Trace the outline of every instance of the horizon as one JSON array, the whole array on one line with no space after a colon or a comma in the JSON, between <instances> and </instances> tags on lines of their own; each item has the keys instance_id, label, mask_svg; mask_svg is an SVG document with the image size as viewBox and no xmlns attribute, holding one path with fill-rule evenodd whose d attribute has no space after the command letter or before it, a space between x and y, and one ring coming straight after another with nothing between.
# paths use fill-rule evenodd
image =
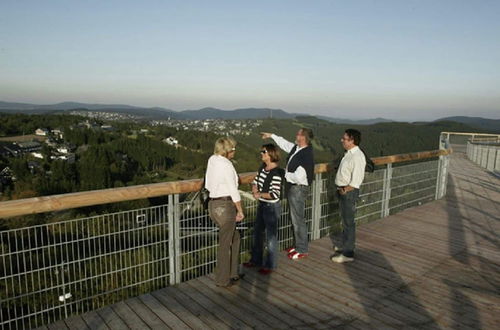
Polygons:
<instances>
[{"instance_id":1,"label":"horizon","mask_svg":"<svg viewBox=\"0 0 500 330\"><path fill-rule=\"evenodd\" d=\"M303 113L356 120L381 117L397 121L426 121L453 116L464 116L500 119L500 45L497 41L497 33L500 29L500 3L492 1L473 3L466 1L407 1L361 2L351 3L320 1L311 4L298 1L273 1L246 3L219 1L209 3L172 1L167 3L150 1L139 3L114 0L104 3L97 1L70 4L58 1L49 3L4 1L0 6L0 99L23 103L53 104L61 101L98 104L143 104L137 107L161 107L177 111L210 107L221 109L256 108L281 109L289 113Z\"/></svg>"},{"instance_id":2,"label":"horizon","mask_svg":"<svg viewBox=\"0 0 500 330\"><path fill-rule=\"evenodd\" d=\"M23 102L8 101L0 100L0 102L13 103L24 103L36 106L44 106L57 105L67 103L77 103L86 105L103 106L111 106L109 105L120 106L135 107L139 109L161 109L165 111L183 112L184 111L197 111L207 109L212 109L229 112L238 110L259 109L263 109L283 111L291 115L321 117L321 116L328 117L332 119L337 119L358 121L373 120L379 119L388 120L395 122L406 122L410 123L415 122L431 122L450 117L459 117L480 118L490 120L500 120L500 118L494 118L477 116L457 115L452 115L444 117L439 117L427 119L415 120L400 120L384 117L368 117L355 119L346 117L337 117L319 114L312 114L295 112L291 112L281 108L262 108L252 107L244 108L224 109L211 106L207 106L197 109L182 109L178 110L167 107L155 106L149 107L137 105L113 103L98 103L88 102L64 101L48 104L38 104ZM85 109L89 111L98 111L102 112L111 111L111 110L103 108L104 109ZM73 110L77 110L76 108L74 109L68 109L63 111ZM3 111L0 107L0 113Z\"/></svg>"}]
</instances>

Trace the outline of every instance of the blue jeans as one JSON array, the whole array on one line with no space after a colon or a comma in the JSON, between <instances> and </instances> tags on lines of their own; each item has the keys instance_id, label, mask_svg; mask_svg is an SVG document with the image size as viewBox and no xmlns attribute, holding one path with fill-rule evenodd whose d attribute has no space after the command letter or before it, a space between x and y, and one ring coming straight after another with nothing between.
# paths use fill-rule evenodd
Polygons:
<instances>
[{"instance_id":1,"label":"blue jeans","mask_svg":"<svg viewBox=\"0 0 500 330\"><path fill-rule=\"evenodd\" d=\"M355 241L355 226L356 202L359 196L359 189L355 189L349 192L344 195L338 194L339 198L339 205L342 222L342 255L349 257L354 257Z\"/></svg>"},{"instance_id":2,"label":"blue jeans","mask_svg":"<svg viewBox=\"0 0 500 330\"><path fill-rule=\"evenodd\" d=\"M296 251L300 253L308 253L308 227L306 222L304 213L305 209L305 203L308 196L309 190L309 186L297 185L290 185L287 194L288 203L290 211L290 215L293 227L294 228L295 244Z\"/></svg>"},{"instance_id":3,"label":"blue jeans","mask_svg":"<svg viewBox=\"0 0 500 330\"><path fill-rule=\"evenodd\" d=\"M281 206L280 202L275 203L259 202L257 210L256 220L254 225L252 255L250 262L256 265L271 269L275 269L277 265L277 257L278 243L277 238L278 224L281 214ZM264 242L264 233L265 231L266 239L267 255L264 261L263 240Z\"/></svg>"}]
</instances>

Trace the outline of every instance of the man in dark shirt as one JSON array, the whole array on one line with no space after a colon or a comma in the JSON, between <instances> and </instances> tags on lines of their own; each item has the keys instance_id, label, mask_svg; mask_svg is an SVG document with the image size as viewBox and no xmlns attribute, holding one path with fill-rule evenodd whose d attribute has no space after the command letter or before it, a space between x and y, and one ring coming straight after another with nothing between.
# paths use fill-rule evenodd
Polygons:
<instances>
[{"instance_id":1,"label":"man in dark shirt","mask_svg":"<svg viewBox=\"0 0 500 330\"><path fill-rule=\"evenodd\" d=\"M272 138L280 148L289 154L285 171L286 191L291 218L294 229L295 242L295 246L287 250L289 259L297 260L308 256L308 230L304 215L305 203L309 193L314 176L314 159L313 150L311 143L313 136L312 130L306 128L302 128L297 132L295 144L290 142L281 137L271 133L261 133L263 139Z\"/></svg>"}]
</instances>

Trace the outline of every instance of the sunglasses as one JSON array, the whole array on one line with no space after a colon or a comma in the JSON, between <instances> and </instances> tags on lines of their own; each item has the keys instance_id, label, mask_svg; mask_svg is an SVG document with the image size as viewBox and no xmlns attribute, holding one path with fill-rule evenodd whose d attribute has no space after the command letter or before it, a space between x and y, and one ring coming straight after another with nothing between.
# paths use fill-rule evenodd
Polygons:
<instances>
[{"instance_id":1,"label":"sunglasses","mask_svg":"<svg viewBox=\"0 0 500 330\"><path fill-rule=\"evenodd\" d=\"M261 150L260 153L262 154L266 154L267 152L267 150Z\"/></svg>"}]
</instances>

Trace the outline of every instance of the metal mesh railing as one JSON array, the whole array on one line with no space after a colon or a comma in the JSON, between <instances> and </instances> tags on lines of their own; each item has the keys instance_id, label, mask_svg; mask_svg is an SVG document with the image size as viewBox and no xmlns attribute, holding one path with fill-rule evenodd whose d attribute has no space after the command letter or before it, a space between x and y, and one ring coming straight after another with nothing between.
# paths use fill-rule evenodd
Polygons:
<instances>
[{"instance_id":1,"label":"metal mesh railing","mask_svg":"<svg viewBox=\"0 0 500 330\"><path fill-rule=\"evenodd\" d=\"M391 192L389 202L389 214L394 214L406 208L424 203L435 199L436 191L438 169L439 161L426 161L428 162L397 167L392 170L391 187Z\"/></svg>"},{"instance_id":2,"label":"metal mesh railing","mask_svg":"<svg viewBox=\"0 0 500 330\"><path fill-rule=\"evenodd\" d=\"M91 217L55 222L0 232L0 265L1 329L17 329L30 328L53 322L69 315L86 312L124 299L208 274L212 271L215 265L218 240L218 229L200 206L198 200L182 200L184 196L168 195L168 204ZM443 196L445 189L447 156L436 160L395 167L389 164L385 168L367 174L361 189L356 222L367 222ZM311 240L330 235L341 228L335 187L331 173L318 173L306 202L306 216ZM249 194L242 192L247 219L238 226L241 233L241 260L246 261L249 257L257 203ZM285 199L279 226L278 237L281 250L293 245L293 231Z\"/></svg>"},{"instance_id":3,"label":"metal mesh railing","mask_svg":"<svg viewBox=\"0 0 500 330\"><path fill-rule=\"evenodd\" d=\"M1 298L1 329L30 328L55 321L71 314L82 313L136 295L154 290L168 285L170 272L168 205L147 208L9 230L0 232L1 248L0 288Z\"/></svg>"},{"instance_id":4,"label":"metal mesh railing","mask_svg":"<svg viewBox=\"0 0 500 330\"><path fill-rule=\"evenodd\" d=\"M500 173L500 143L497 141L494 142L490 141L473 142L469 141L466 148L466 154L469 159L478 165L488 170L493 172Z\"/></svg>"}]
</instances>

